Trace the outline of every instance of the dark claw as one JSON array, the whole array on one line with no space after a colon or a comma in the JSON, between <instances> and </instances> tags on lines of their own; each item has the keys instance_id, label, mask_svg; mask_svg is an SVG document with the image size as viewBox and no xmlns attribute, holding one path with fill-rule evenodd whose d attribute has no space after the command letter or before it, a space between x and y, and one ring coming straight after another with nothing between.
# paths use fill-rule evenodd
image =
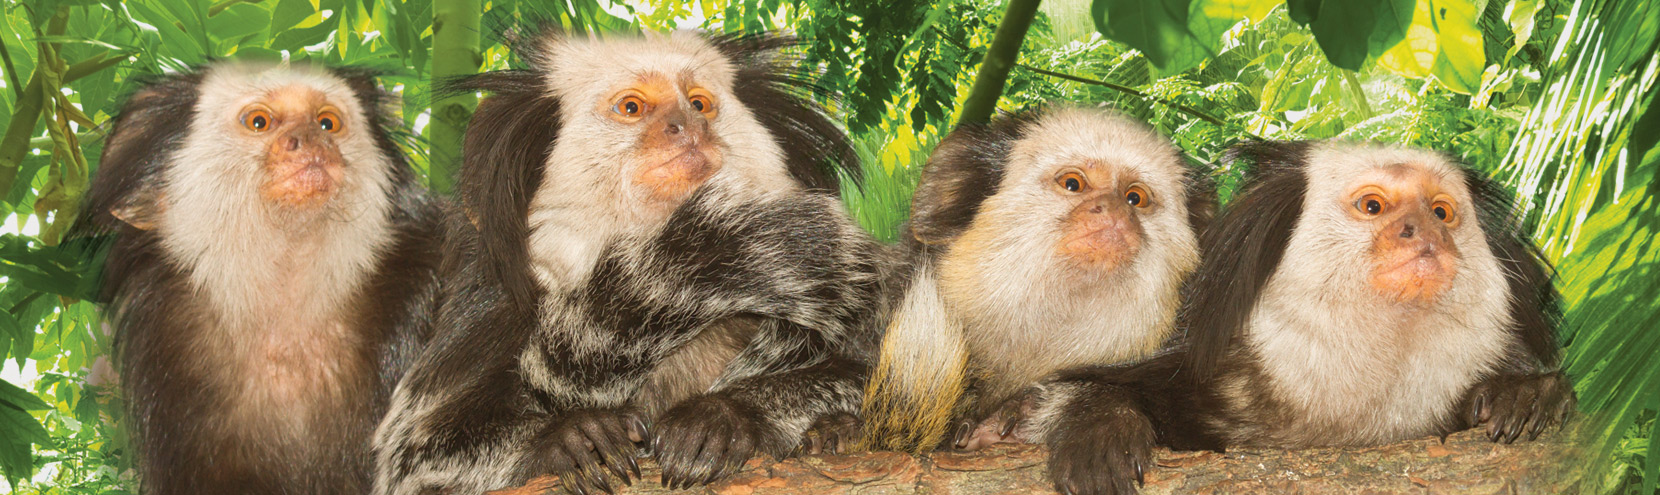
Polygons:
<instances>
[{"instance_id":1,"label":"dark claw","mask_svg":"<svg viewBox=\"0 0 1660 495\"><path fill-rule=\"evenodd\" d=\"M974 424L970 421L964 420L958 423L954 437L953 446L958 449L966 448L970 437L974 428Z\"/></svg>"},{"instance_id":2,"label":"dark claw","mask_svg":"<svg viewBox=\"0 0 1660 495\"><path fill-rule=\"evenodd\" d=\"M1134 468L1136 475L1137 486L1140 487L1144 486L1145 482L1144 473L1144 468L1142 463L1139 459L1134 462Z\"/></svg>"},{"instance_id":3,"label":"dark claw","mask_svg":"<svg viewBox=\"0 0 1660 495\"><path fill-rule=\"evenodd\" d=\"M636 438L630 439L636 442L640 442L645 440L651 438L649 428L644 421L637 417L633 418L631 423L632 433Z\"/></svg>"},{"instance_id":4,"label":"dark claw","mask_svg":"<svg viewBox=\"0 0 1660 495\"><path fill-rule=\"evenodd\" d=\"M598 470L591 470L591 478L596 488L603 493L610 494L615 493L603 473Z\"/></svg>"},{"instance_id":5,"label":"dark claw","mask_svg":"<svg viewBox=\"0 0 1660 495\"><path fill-rule=\"evenodd\" d=\"M605 465L607 470L622 480L625 486L631 484L629 473L626 469L620 456L614 457L607 455L605 461Z\"/></svg>"},{"instance_id":6,"label":"dark claw","mask_svg":"<svg viewBox=\"0 0 1660 495\"><path fill-rule=\"evenodd\" d=\"M755 453L755 439L764 437L760 430L768 426L767 419L755 412L751 405L717 394L692 398L676 406L666 413L656 426L654 441L662 471L661 484L672 489L684 489L715 482L736 471L734 466L739 465Z\"/></svg>"},{"instance_id":7,"label":"dark claw","mask_svg":"<svg viewBox=\"0 0 1660 495\"><path fill-rule=\"evenodd\" d=\"M1014 432L1018 423L1019 422L1012 418L1004 418L1005 423L999 433L1000 437L1006 439Z\"/></svg>"},{"instance_id":8,"label":"dark claw","mask_svg":"<svg viewBox=\"0 0 1660 495\"><path fill-rule=\"evenodd\" d=\"M1484 414L1484 410L1486 403L1486 396L1484 392L1483 394L1477 396L1473 403L1472 419L1471 423L1474 424L1478 423L1487 419L1487 414Z\"/></svg>"}]
</instances>

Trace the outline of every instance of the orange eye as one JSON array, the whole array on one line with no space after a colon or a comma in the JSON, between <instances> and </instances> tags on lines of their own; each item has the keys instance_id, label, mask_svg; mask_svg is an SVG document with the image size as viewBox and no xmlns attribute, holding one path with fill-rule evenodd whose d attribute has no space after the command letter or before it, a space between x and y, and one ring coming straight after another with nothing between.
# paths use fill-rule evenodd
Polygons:
<instances>
[{"instance_id":1,"label":"orange eye","mask_svg":"<svg viewBox=\"0 0 1660 495\"><path fill-rule=\"evenodd\" d=\"M1381 196L1377 194L1366 194L1355 202L1356 209L1368 216L1374 216L1380 214L1388 208L1388 202Z\"/></svg>"},{"instance_id":2,"label":"orange eye","mask_svg":"<svg viewBox=\"0 0 1660 495\"><path fill-rule=\"evenodd\" d=\"M1134 184L1129 187L1124 195L1127 203L1138 208L1146 208L1153 205L1151 195L1141 184Z\"/></svg>"},{"instance_id":3,"label":"orange eye","mask_svg":"<svg viewBox=\"0 0 1660 495\"><path fill-rule=\"evenodd\" d=\"M1147 186L1142 186L1142 184L1130 184L1130 188L1124 190L1124 203L1128 203L1136 208L1150 208L1152 205L1152 193L1147 192Z\"/></svg>"},{"instance_id":4,"label":"orange eye","mask_svg":"<svg viewBox=\"0 0 1660 495\"><path fill-rule=\"evenodd\" d=\"M1070 171L1064 173L1057 177L1056 181L1057 185L1070 192L1081 192L1089 186L1083 175L1077 172Z\"/></svg>"},{"instance_id":5,"label":"orange eye","mask_svg":"<svg viewBox=\"0 0 1660 495\"><path fill-rule=\"evenodd\" d=\"M712 97L706 94L694 93L689 98L689 102L692 107L709 118L713 118L715 114L715 106Z\"/></svg>"},{"instance_id":6,"label":"orange eye","mask_svg":"<svg viewBox=\"0 0 1660 495\"><path fill-rule=\"evenodd\" d=\"M338 133L344 128L338 115L334 111L325 110L320 112L317 118L317 122L320 128L331 133Z\"/></svg>"},{"instance_id":7,"label":"orange eye","mask_svg":"<svg viewBox=\"0 0 1660 495\"><path fill-rule=\"evenodd\" d=\"M268 111L261 109L254 109L244 114L242 121L243 125L249 130L257 133L267 131L274 123L271 115Z\"/></svg>"},{"instance_id":8,"label":"orange eye","mask_svg":"<svg viewBox=\"0 0 1660 495\"><path fill-rule=\"evenodd\" d=\"M628 117L638 117L644 114L648 109L646 102L638 96L629 95L624 97L617 102L613 108L615 113Z\"/></svg>"},{"instance_id":9,"label":"orange eye","mask_svg":"<svg viewBox=\"0 0 1660 495\"><path fill-rule=\"evenodd\" d=\"M1431 207L1433 214L1445 223L1450 225L1455 223L1457 219L1456 212L1456 208L1449 200L1436 200Z\"/></svg>"}]
</instances>

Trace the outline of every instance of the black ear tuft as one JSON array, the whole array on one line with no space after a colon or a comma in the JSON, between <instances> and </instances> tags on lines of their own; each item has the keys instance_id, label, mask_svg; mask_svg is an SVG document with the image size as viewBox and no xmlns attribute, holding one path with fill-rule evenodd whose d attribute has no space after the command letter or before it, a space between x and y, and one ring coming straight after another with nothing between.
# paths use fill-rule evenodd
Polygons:
<instances>
[{"instance_id":1,"label":"black ear tuft","mask_svg":"<svg viewBox=\"0 0 1660 495\"><path fill-rule=\"evenodd\" d=\"M1200 235L1201 264L1189 282L1180 324L1191 347L1186 365L1200 382L1211 377L1226 354L1233 338L1246 324L1267 282L1281 262L1292 231L1302 210L1307 183L1305 165L1310 144L1257 142L1239 146L1226 155L1230 163L1243 159L1251 162L1252 169L1236 196Z\"/></svg>"},{"instance_id":2,"label":"black ear tuft","mask_svg":"<svg viewBox=\"0 0 1660 495\"><path fill-rule=\"evenodd\" d=\"M477 231L486 263L514 302L527 307L534 304L542 290L529 271L528 236L528 218L530 203L544 176L546 164L560 129L560 106L545 88L541 74L534 71L508 70L481 74L443 83L442 91L477 91L490 93L476 108L464 138L463 149L464 161L456 177L456 194L461 209Z\"/></svg>"},{"instance_id":3,"label":"black ear tuft","mask_svg":"<svg viewBox=\"0 0 1660 495\"><path fill-rule=\"evenodd\" d=\"M190 130L190 123L199 95L202 72L192 71L173 75L149 78L142 87L131 95L113 120L96 172L92 178L71 237L90 236L108 232L122 232L129 225L113 213L117 211L159 211L157 188L165 162L180 146Z\"/></svg>"},{"instance_id":4,"label":"black ear tuft","mask_svg":"<svg viewBox=\"0 0 1660 495\"><path fill-rule=\"evenodd\" d=\"M1189 163L1186 170L1185 194L1190 228L1195 232L1203 232L1208 226L1214 217L1218 207L1216 182L1207 167L1201 165Z\"/></svg>"},{"instance_id":5,"label":"black ear tuft","mask_svg":"<svg viewBox=\"0 0 1660 495\"><path fill-rule=\"evenodd\" d=\"M1539 367L1538 371L1554 370L1560 365L1561 355L1557 332L1561 318L1560 297L1553 285L1554 271L1538 249L1528 238L1514 204L1513 195L1494 181L1482 177L1479 172L1466 167L1464 172L1481 228L1492 252L1501 265L1508 285L1509 311L1512 321L1508 330L1522 342L1535 362L1526 364Z\"/></svg>"},{"instance_id":6,"label":"black ear tuft","mask_svg":"<svg viewBox=\"0 0 1660 495\"><path fill-rule=\"evenodd\" d=\"M1038 111L1014 116L1001 116L990 124L963 123L942 140L931 154L913 197L909 228L913 237L920 242L931 245L950 242L968 228L984 200L996 191L1003 177L1012 147L1038 117Z\"/></svg>"},{"instance_id":7,"label":"black ear tuft","mask_svg":"<svg viewBox=\"0 0 1660 495\"><path fill-rule=\"evenodd\" d=\"M814 99L831 99L835 96L828 90L810 81L797 71L794 57L787 56L783 51L799 44L794 38L776 35L724 35L710 37L711 43L731 60L736 68L735 95L770 133L782 148L791 177L810 191L838 195L841 176L857 180L861 177L858 158L845 132L823 112Z\"/></svg>"}]
</instances>

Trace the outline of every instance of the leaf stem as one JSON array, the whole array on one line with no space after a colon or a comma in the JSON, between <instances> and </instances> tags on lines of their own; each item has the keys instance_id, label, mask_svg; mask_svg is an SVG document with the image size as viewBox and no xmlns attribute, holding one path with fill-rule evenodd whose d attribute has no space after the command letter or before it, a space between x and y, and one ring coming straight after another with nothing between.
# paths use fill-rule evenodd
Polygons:
<instances>
[{"instance_id":1,"label":"leaf stem","mask_svg":"<svg viewBox=\"0 0 1660 495\"><path fill-rule=\"evenodd\" d=\"M5 44L4 35L0 35L0 59L4 64L4 69L8 79L8 82L16 94L17 99L23 98L24 85L18 78L17 72L9 52L9 48Z\"/></svg>"}]
</instances>

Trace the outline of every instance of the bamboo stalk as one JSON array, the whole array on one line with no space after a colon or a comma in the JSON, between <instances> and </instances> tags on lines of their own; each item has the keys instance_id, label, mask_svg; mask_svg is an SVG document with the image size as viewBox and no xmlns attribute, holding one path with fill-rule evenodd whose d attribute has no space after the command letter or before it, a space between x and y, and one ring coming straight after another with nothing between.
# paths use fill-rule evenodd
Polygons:
<instances>
[{"instance_id":1,"label":"bamboo stalk","mask_svg":"<svg viewBox=\"0 0 1660 495\"><path fill-rule=\"evenodd\" d=\"M434 0L432 81L439 82L477 73L483 63L480 45L481 0ZM460 167L464 131L477 104L476 94L454 94L433 102L428 132L430 149L429 188L437 194L448 194L453 188L455 171Z\"/></svg>"}]
</instances>

